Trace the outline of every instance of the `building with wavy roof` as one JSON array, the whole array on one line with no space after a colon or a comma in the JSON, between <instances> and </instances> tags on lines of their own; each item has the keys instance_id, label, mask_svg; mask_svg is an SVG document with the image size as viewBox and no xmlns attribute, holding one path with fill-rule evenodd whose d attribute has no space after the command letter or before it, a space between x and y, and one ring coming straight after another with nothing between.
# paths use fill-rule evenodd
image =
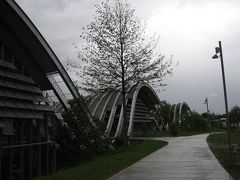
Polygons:
<instances>
[{"instance_id":1,"label":"building with wavy roof","mask_svg":"<svg viewBox=\"0 0 240 180\"><path fill-rule=\"evenodd\" d=\"M0 179L6 180L9 179L31 179L36 176L41 175L45 175L51 172L55 171L55 152L54 143L49 137L49 127L52 120L56 117L55 110L50 104L50 100L46 97L44 92L48 90L52 90L58 98L58 100L65 109L69 108L66 98L55 80L55 76L59 76L66 85L74 98L79 97L79 93L60 62L50 47L41 34L27 16L13 0L1 0L0 3L0 138Z\"/></svg>"},{"instance_id":2,"label":"building with wavy roof","mask_svg":"<svg viewBox=\"0 0 240 180\"><path fill-rule=\"evenodd\" d=\"M158 124L153 117L151 112L154 108L154 105L159 104L160 100L155 92L150 85L144 83L140 83L142 84L135 85L128 89L128 93L126 94L127 114L127 136L134 136L134 134L146 131L152 131L156 129L160 129ZM106 123L106 135L112 137L117 137L121 136L123 129L123 104L121 96L121 92L117 91L110 91L112 92L99 93L89 99L89 109L93 116L97 118Z\"/></svg>"}]
</instances>

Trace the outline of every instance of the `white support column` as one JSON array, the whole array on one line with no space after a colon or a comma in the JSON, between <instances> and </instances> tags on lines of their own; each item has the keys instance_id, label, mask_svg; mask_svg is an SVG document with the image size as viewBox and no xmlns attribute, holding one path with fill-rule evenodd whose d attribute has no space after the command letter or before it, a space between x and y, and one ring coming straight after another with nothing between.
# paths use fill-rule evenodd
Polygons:
<instances>
[{"instance_id":1,"label":"white support column","mask_svg":"<svg viewBox=\"0 0 240 180\"><path fill-rule=\"evenodd\" d=\"M94 116L97 109L102 100L105 98L108 93L107 91L106 94L105 92L103 96L102 94L102 96L96 105L92 113L92 116Z\"/></svg>"},{"instance_id":2,"label":"white support column","mask_svg":"<svg viewBox=\"0 0 240 180\"><path fill-rule=\"evenodd\" d=\"M89 107L90 108L92 104L95 100L97 98L101 95L99 94L98 94L95 96L94 97L89 104L88 108Z\"/></svg>"},{"instance_id":3,"label":"white support column","mask_svg":"<svg viewBox=\"0 0 240 180\"><path fill-rule=\"evenodd\" d=\"M162 123L160 127L159 125L155 119L153 119L153 121L157 127L159 129L157 130L162 130L163 128L163 121L161 119Z\"/></svg>"},{"instance_id":4,"label":"white support column","mask_svg":"<svg viewBox=\"0 0 240 180\"><path fill-rule=\"evenodd\" d=\"M182 112L182 108L184 103L182 103L180 104L179 113L179 119L178 120L180 125L182 123L181 118Z\"/></svg>"},{"instance_id":5,"label":"white support column","mask_svg":"<svg viewBox=\"0 0 240 180\"><path fill-rule=\"evenodd\" d=\"M123 105L122 103L121 110L119 118L118 124L114 138L115 137L119 137L121 134L123 126ZM127 98L126 101L126 105L128 101L128 100Z\"/></svg>"},{"instance_id":6,"label":"white support column","mask_svg":"<svg viewBox=\"0 0 240 180\"><path fill-rule=\"evenodd\" d=\"M128 136L131 136L133 128L134 121L134 117L136 102L139 91L139 90L142 86L141 84L139 85L138 86L135 91L132 99L131 108L129 123L128 132L127 131Z\"/></svg>"},{"instance_id":7,"label":"white support column","mask_svg":"<svg viewBox=\"0 0 240 180\"><path fill-rule=\"evenodd\" d=\"M122 131L124 118L123 117L123 102L122 104L120 114L117 128L115 134L114 138L115 137L119 137L120 136ZM126 102L125 102L127 106L128 101L128 97L127 99L128 93L126 93L125 98L126 98ZM132 87L129 87L127 90L127 92L132 93L130 92Z\"/></svg>"},{"instance_id":8,"label":"white support column","mask_svg":"<svg viewBox=\"0 0 240 180\"><path fill-rule=\"evenodd\" d=\"M114 119L117 107L117 102L121 93L119 91L114 101L111 111L109 119L107 125L105 132L105 133L108 137L110 134Z\"/></svg>"},{"instance_id":9,"label":"white support column","mask_svg":"<svg viewBox=\"0 0 240 180\"><path fill-rule=\"evenodd\" d=\"M174 107L174 112L173 119L173 123L177 122L176 121L176 114L177 108L177 104L175 104Z\"/></svg>"},{"instance_id":10,"label":"white support column","mask_svg":"<svg viewBox=\"0 0 240 180\"><path fill-rule=\"evenodd\" d=\"M183 102L181 103L180 110L179 110L179 124L181 124L182 123L182 108L183 108L183 106L185 105L187 109L188 108L190 110L190 108L186 102ZM188 122L186 121L186 124L188 128L189 128L190 125L188 124ZM185 120L187 120L185 119Z\"/></svg>"},{"instance_id":11,"label":"white support column","mask_svg":"<svg viewBox=\"0 0 240 180\"><path fill-rule=\"evenodd\" d=\"M100 119L99 117L100 121L103 121L103 116L106 110L108 104L111 98L114 93L115 92L112 92L105 103L103 108L101 112Z\"/></svg>"}]
</instances>

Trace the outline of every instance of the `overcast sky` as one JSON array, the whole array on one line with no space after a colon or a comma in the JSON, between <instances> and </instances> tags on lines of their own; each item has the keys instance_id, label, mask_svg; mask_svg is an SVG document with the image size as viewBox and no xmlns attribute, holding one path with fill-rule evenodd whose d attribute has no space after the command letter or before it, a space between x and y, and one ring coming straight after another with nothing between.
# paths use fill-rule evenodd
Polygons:
<instances>
[{"instance_id":1,"label":"overcast sky","mask_svg":"<svg viewBox=\"0 0 240 180\"><path fill-rule=\"evenodd\" d=\"M228 96L229 109L235 105L240 105L240 4L240 0L147 0L129 0L132 7L136 9L136 16L147 22L147 34L156 33L160 35L160 47L161 53L167 56L173 55L174 59L180 63L176 69L173 76L167 81L168 85L166 91L158 93L161 100L166 100L171 103L176 103L184 101L188 103L191 108L199 112L206 112L206 105L204 105L204 100L207 96L209 100L209 108L211 112L220 113L224 113L224 105L222 79L220 61L210 59L214 54L214 48L218 45L218 41L222 40ZM90 22L95 11L94 6L100 0L41 0L37 1L29 0L16 0L20 6L30 18L45 38L63 64L66 65L67 58L76 59L77 55L72 43L79 43L80 39L81 27L86 25Z\"/></svg>"}]
</instances>

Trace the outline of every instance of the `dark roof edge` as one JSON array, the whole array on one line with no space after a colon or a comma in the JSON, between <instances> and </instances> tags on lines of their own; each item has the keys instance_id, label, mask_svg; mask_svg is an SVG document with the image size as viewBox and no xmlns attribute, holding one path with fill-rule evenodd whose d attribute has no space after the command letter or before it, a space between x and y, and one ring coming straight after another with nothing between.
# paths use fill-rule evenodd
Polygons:
<instances>
[{"instance_id":1,"label":"dark roof edge","mask_svg":"<svg viewBox=\"0 0 240 180\"><path fill-rule=\"evenodd\" d=\"M76 87L73 83L71 79L63 66L47 42L42 35L38 30L36 27L26 14L21 8L15 1L16 0L5 0L18 15L31 31L35 36L38 40L42 46L46 51L50 57L53 61L59 71L58 71L67 86L71 92L73 96L73 97L78 98L80 95Z\"/></svg>"}]
</instances>

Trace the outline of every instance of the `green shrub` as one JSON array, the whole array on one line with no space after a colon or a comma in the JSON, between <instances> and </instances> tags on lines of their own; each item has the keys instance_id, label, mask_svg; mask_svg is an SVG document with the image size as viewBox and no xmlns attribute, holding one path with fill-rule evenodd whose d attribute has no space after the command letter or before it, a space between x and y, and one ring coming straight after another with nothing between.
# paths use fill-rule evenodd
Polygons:
<instances>
[{"instance_id":1,"label":"green shrub","mask_svg":"<svg viewBox=\"0 0 240 180\"><path fill-rule=\"evenodd\" d=\"M231 126L237 128L235 127L239 127L240 117L240 107L236 106L234 106L229 113L230 123L231 121Z\"/></svg>"},{"instance_id":2,"label":"green shrub","mask_svg":"<svg viewBox=\"0 0 240 180\"><path fill-rule=\"evenodd\" d=\"M110 142L104 137L104 125L98 120L94 118L94 126L91 122L86 103L84 99L79 98L74 100L69 101L69 102L71 108L63 114L63 121L59 120L54 124L52 132L52 137L54 141L60 145L57 151L57 167L60 168L66 167L73 166L78 163L89 159L93 157L104 153L109 150L109 146Z\"/></svg>"},{"instance_id":3,"label":"green shrub","mask_svg":"<svg viewBox=\"0 0 240 180\"><path fill-rule=\"evenodd\" d=\"M196 112L192 112L191 117L190 115L191 121L192 123L194 128L197 130L207 130L208 128L208 121L207 119L202 117L201 115Z\"/></svg>"},{"instance_id":4,"label":"green shrub","mask_svg":"<svg viewBox=\"0 0 240 180\"><path fill-rule=\"evenodd\" d=\"M151 111L154 118L157 122L160 127L162 125L163 130L167 130L165 126L172 121L172 116L171 105L165 101L161 101L159 104L155 105L153 110Z\"/></svg>"},{"instance_id":5,"label":"green shrub","mask_svg":"<svg viewBox=\"0 0 240 180\"><path fill-rule=\"evenodd\" d=\"M175 123L170 123L169 127L169 131L171 135L176 136L178 133L178 125Z\"/></svg>"}]
</instances>

